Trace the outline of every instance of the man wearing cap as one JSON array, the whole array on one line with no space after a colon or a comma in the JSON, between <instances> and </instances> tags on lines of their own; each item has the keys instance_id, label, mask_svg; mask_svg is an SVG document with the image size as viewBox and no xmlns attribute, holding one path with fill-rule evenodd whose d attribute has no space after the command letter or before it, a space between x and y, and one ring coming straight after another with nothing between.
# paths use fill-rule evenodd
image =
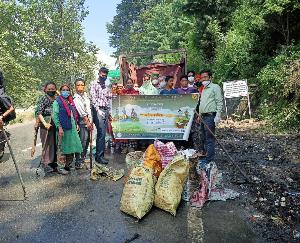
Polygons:
<instances>
[{"instance_id":1,"label":"man wearing cap","mask_svg":"<svg viewBox=\"0 0 300 243\"><path fill-rule=\"evenodd\" d=\"M203 143L202 142L203 148L203 152L208 154L206 156L206 161L209 162L213 160L215 152L215 140L214 136L215 132L215 128L221 120L221 113L223 106L223 102L221 90L220 86L216 84L212 83L212 72L209 70L204 70L200 72L202 84L204 88L203 88L200 100L199 109L199 114L201 117L197 120L201 121L200 129L201 131ZM208 128L205 126L207 124ZM208 127L210 130L209 132Z\"/></svg>"},{"instance_id":2,"label":"man wearing cap","mask_svg":"<svg viewBox=\"0 0 300 243\"><path fill-rule=\"evenodd\" d=\"M98 74L98 79L92 82L91 85L90 92L92 105L92 109L93 121L95 125L97 130L96 145L96 153L95 160L97 163L106 164L108 163L108 160L104 158L105 142L106 129L107 129L109 114L110 107L110 103L112 96L111 90L107 86L106 81L107 79L108 69L104 67L101 67Z\"/></svg>"}]
</instances>

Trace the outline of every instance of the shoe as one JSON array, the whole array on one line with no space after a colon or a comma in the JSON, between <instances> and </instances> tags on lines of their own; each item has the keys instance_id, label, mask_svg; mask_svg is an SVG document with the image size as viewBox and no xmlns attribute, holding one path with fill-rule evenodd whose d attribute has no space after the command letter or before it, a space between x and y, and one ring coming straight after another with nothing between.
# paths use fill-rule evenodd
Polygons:
<instances>
[{"instance_id":1,"label":"shoe","mask_svg":"<svg viewBox=\"0 0 300 243\"><path fill-rule=\"evenodd\" d=\"M123 154L129 153L128 152L128 148L126 147L124 147L121 152Z\"/></svg>"},{"instance_id":2,"label":"shoe","mask_svg":"<svg viewBox=\"0 0 300 243\"><path fill-rule=\"evenodd\" d=\"M69 172L71 171L72 166L65 166L64 169L65 170Z\"/></svg>"},{"instance_id":3,"label":"shoe","mask_svg":"<svg viewBox=\"0 0 300 243\"><path fill-rule=\"evenodd\" d=\"M103 157L98 157L100 158L95 158L96 163L103 164L108 164L109 161Z\"/></svg>"},{"instance_id":4,"label":"shoe","mask_svg":"<svg viewBox=\"0 0 300 243\"><path fill-rule=\"evenodd\" d=\"M79 164L75 164L75 168L76 170L83 169L84 168L84 164L82 163L77 163Z\"/></svg>"},{"instance_id":5,"label":"shoe","mask_svg":"<svg viewBox=\"0 0 300 243\"><path fill-rule=\"evenodd\" d=\"M132 147L129 147L128 150L128 152L134 152L136 150Z\"/></svg>"},{"instance_id":6,"label":"shoe","mask_svg":"<svg viewBox=\"0 0 300 243\"><path fill-rule=\"evenodd\" d=\"M65 168L59 168L58 171L59 174L66 175L70 173L69 171L65 170Z\"/></svg>"}]
</instances>

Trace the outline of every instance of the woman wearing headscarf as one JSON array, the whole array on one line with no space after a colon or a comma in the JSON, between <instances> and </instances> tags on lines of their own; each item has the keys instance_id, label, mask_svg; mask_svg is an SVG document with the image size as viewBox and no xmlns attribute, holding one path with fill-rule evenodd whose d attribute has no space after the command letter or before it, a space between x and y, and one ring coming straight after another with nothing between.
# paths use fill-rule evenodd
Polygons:
<instances>
[{"instance_id":1,"label":"woman wearing headscarf","mask_svg":"<svg viewBox=\"0 0 300 243\"><path fill-rule=\"evenodd\" d=\"M83 149L81 143L78 133L79 126L77 125L78 119L78 113L77 111L71 95L71 90L69 84L63 84L60 88L60 94L55 100L52 107L53 115L53 120L58 131L58 152L62 154L61 159L63 156L65 161L64 167L60 168L60 171L66 175L70 170L70 164L72 163L73 159L75 153L82 153Z\"/></svg>"},{"instance_id":2,"label":"woman wearing headscarf","mask_svg":"<svg viewBox=\"0 0 300 243\"><path fill-rule=\"evenodd\" d=\"M55 99L56 91L56 84L53 82L47 82L44 87L45 95L40 98L37 104L36 110L37 120L40 127L40 137L42 145L42 157L41 159L45 173L57 172L57 167L56 144L56 131L54 123L52 117L52 105Z\"/></svg>"},{"instance_id":3,"label":"woman wearing headscarf","mask_svg":"<svg viewBox=\"0 0 300 243\"><path fill-rule=\"evenodd\" d=\"M151 81L151 77L148 73L144 74L143 83L141 87L139 89L139 93L142 95L155 95L159 94L159 92L157 88L153 86L152 82Z\"/></svg>"}]
</instances>

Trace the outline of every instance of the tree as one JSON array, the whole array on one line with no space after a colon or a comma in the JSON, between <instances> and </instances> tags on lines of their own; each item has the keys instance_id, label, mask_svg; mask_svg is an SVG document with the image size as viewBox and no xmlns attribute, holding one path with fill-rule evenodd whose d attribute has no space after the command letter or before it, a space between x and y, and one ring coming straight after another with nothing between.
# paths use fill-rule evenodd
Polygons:
<instances>
[{"instance_id":1,"label":"tree","mask_svg":"<svg viewBox=\"0 0 300 243\"><path fill-rule=\"evenodd\" d=\"M111 35L109 39L110 41L110 45L116 49L115 55L118 55L127 51L129 45L131 45L130 40L130 30L132 25L138 20L141 13L161 2L164 2L161 0L122 0L120 4L117 5L117 13L114 17L112 22L107 25L107 30Z\"/></svg>"},{"instance_id":2,"label":"tree","mask_svg":"<svg viewBox=\"0 0 300 243\"><path fill-rule=\"evenodd\" d=\"M0 58L0 64L6 76L8 90L16 103L25 106L34 103L38 94L37 89L47 80L55 81L58 85L64 82L72 82L76 76L83 76L87 80L92 79L94 70L97 64L96 55L97 49L95 45L86 42L83 36L82 22L87 13L84 7L84 1L80 0L71 0L67 1L61 0L48 1L34 0L23 0L17 1L10 0L0 2L0 46L3 53Z\"/></svg>"}]
</instances>

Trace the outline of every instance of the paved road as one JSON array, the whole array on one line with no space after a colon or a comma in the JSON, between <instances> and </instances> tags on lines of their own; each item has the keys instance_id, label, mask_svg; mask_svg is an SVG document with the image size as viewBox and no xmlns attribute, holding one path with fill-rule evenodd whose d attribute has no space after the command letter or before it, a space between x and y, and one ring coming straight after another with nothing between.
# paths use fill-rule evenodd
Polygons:
<instances>
[{"instance_id":1,"label":"paved road","mask_svg":"<svg viewBox=\"0 0 300 243\"><path fill-rule=\"evenodd\" d=\"M95 182L89 181L89 174L87 170L74 171L68 176L57 175L49 177L36 178L35 169L40 161L41 146L38 146L36 154L38 156L31 161L29 148L31 148L33 123L13 126L9 128L12 134L11 142L28 192L28 198L25 202L13 200L22 199L23 195L13 163L8 154L5 155L4 162L0 164L0 242L127 242L138 233L138 238L134 242L242 242L256 242L256 237L244 220L243 210L236 201L210 203L202 211L194 209L183 203L180 206L176 217L155 208L142 220L138 222L133 218L120 212L119 203L123 187L123 179L116 182L105 180ZM124 156L114 154L107 157L111 159L110 167L118 168L125 168Z\"/></svg>"}]
</instances>

